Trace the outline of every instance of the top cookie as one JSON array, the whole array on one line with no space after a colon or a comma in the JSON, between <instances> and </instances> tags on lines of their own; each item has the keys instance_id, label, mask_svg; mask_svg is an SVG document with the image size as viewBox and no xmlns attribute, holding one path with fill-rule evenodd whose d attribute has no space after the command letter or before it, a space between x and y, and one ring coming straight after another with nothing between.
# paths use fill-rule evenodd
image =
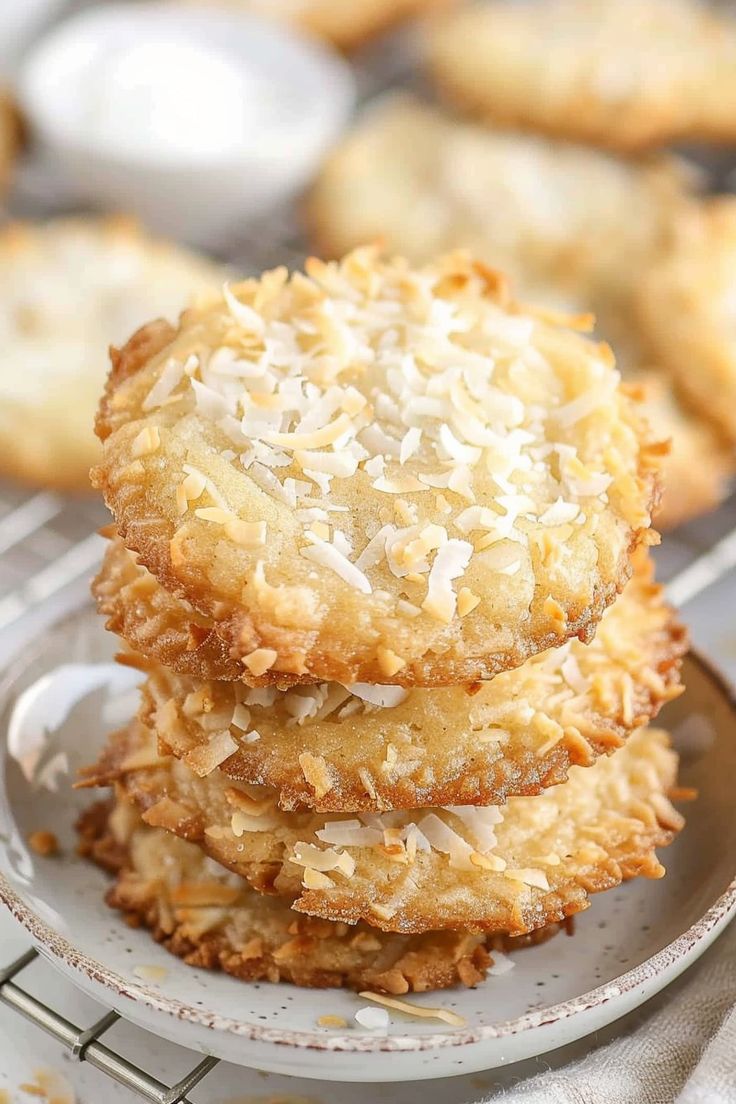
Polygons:
<instances>
[{"instance_id":1,"label":"top cookie","mask_svg":"<svg viewBox=\"0 0 736 1104\"><path fill-rule=\"evenodd\" d=\"M113 512L123 541L167 588L213 619L248 678L437 685L487 678L575 635L586 640L630 573L629 552L648 535L656 478L645 427L631 401L622 393L610 350L510 305L499 275L459 253L413 271L403 260L383 261L365 248L334 264L309 261L306 275L279 269L224 290L222 297L185 313L178 330L161 323L145 327L116 355L96 427L104 445L103 461L93 474Z\"/></svg>"},{"instance_id":2,"label":"top cookie","mask_svg":"<svg viewBox=\"0 0 736 1104\"><path fill-rule=\"evenodd\" d=\"M731 141L736 137L736 118L731 108L736 66L736 25L695 0L532 0L523 4L496 0L471 6L444 20L430 38L430 66L441 89L458 105L501 125L516 126L629 152L684 139Z\"/></svg>"}]
</instances>

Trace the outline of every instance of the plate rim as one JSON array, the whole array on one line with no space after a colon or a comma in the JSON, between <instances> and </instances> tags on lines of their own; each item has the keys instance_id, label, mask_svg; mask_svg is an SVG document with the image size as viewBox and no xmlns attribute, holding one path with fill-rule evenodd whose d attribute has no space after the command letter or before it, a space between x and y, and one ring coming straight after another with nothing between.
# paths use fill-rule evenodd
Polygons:
<instances>
[{"instance_id":1,"label":"plate rim","mask_svg":"<svg viewBox=\"0 0 736 1104\"><path fill-rule=\"evenodd\" d=\"M515 1018L470 1028L424 1034L376 1035L361 1033L338 1034L264 1026L203 1009L127 979L77 947L43 920L23 898L0 869L0 899L37 945L72 973L83 973L88 980L133 1003L143 1003L153 1010L194 1026L258 1043L273 1044L312 1051L355 1053L419 1052L519 1037L543 1025L572 1020L581 1014L631 993L650 980L666 974L679 964L682 972L736 916L736 867L730 883L695 922L658 952L616 978L576 996L541 1009L530 1010ZM736 685L700 650L691 646L685 660L693 662L716 688L736 717ZM42 643L19 650L0 678L0 696L5 697L24 658L43 649ZM93 608L88 601L47 629L55 633ZM9 704L3 701L3 722ZM71 978L80 989L84 984Z\"/></svg>"}]
</instances>

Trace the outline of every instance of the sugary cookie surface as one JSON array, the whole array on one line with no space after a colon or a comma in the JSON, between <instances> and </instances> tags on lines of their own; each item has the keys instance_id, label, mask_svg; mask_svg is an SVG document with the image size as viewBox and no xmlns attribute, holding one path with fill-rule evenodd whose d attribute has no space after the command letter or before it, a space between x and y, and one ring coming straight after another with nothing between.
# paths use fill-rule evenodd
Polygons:
<instances>
[{"instance_id":1,"label":"sugary cookie surface","mask_svg":"<svg viewBox=\"0 0 736 1104\"><path fill-rule=\"evenodd\" d=\"M384 262L367 248L334 265L311 261L307 276L279 269L225 290L223 297L186 314L178 331L159 324L145 328L117 355L97 424L105 455L95 474L125 543L167 588L216 621L218 633L243 665L244 679L364 681L428 686L487 677L575 634L585 638L628 578L630 549L647 537L656 482L651 444L634 405L622 392L609 349L510 305L499 275L459 253L415 271L400 260Z\"/></svg>"}]
</instances>

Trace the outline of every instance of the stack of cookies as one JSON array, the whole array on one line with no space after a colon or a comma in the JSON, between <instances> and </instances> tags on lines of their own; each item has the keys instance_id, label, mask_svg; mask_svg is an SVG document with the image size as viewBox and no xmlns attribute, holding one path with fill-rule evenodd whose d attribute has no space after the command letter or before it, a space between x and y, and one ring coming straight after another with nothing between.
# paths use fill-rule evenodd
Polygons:
<instances>
[{"instance_id":1,"label":"stack of cookies","mask_svg":"<svg viewBox=\"0 0 736 1104\"><path fill-rule=\"evenodd\" d=\"M664 733L645 726L677 692L685 634L652 580L647 550L660 451L622 387L609 349L574 332L575 320L542 315L513 305L500 275L459 252L417 269L361 248L338 263L308 262L305 274L278 269L229 287L183 314L178 329L157 321L139 331L114 358L97 425L105 455L93 475L115 517L106 558L93 589L110 628L127 642L120 658L144 674L138 714L85 773L85 785L114 786L114 801L91 811L81 824L84 849L117 875L108 899L189 962L255 978L403 993L479 981L504 943L541 937L587 906L589 896L635 875L661 876L655 848L670 841L683 822L671 803L677 760Z\"/></svg>"}]
</instances>

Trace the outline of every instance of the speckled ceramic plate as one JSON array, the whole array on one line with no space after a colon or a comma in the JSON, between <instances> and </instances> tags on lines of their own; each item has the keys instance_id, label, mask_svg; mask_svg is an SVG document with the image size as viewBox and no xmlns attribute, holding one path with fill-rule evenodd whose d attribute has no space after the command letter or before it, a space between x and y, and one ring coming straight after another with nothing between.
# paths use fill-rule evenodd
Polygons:
<instances>
[{"instance_id":1,"label":"speckled ceramic plate","mask_svg":"<svg viewBox=\"0 0 736 1104\"><path fill-rule=\"evenodd\" d=\"M669 875L657 883L640 880L594 899L591 909L577 920L575 937L558 936L546 944L516 953L516 968L473 989L411 998L418 1004L442 1005L463 1015L466 1026L455 1028L393 1014L387 1035L359 1028L353 1014L367 1003L349 992L301 990L289 985L250 984L188 967L153 943L144 931L131 931L103 903L106 876L75 856L74 819L91 797L70 791L71 774L91 759L107 731L126 720L135 706L134 674L110 664L116 644L91 611L86 609L49 632L40 644L22 656L4 683L5 730L0 787L0 894L42 952L81 988L155 1034L238 1063L275 1072L347 1081L398 1080L437 1077L488 1069L557 1048L616 1020L667 985L704 951L736 912L736 819L733 815L733 780L736 776L736 711L730 691L705 661L691 655L686 666L687 693L662 714L684 757L683 784L697 787L700 797L687 809L688 827L664 856ZM25 841L31 830L53 828L64 854L44 860L29 851ZM317 1017L329 1013L344 1017L352 1027L338 1031L318 1028ZM166 972L157 986L139 980L134 969L160 965ZM373 1056L390 1052L390 1066Z\"/></svg>"}]
</instances>

